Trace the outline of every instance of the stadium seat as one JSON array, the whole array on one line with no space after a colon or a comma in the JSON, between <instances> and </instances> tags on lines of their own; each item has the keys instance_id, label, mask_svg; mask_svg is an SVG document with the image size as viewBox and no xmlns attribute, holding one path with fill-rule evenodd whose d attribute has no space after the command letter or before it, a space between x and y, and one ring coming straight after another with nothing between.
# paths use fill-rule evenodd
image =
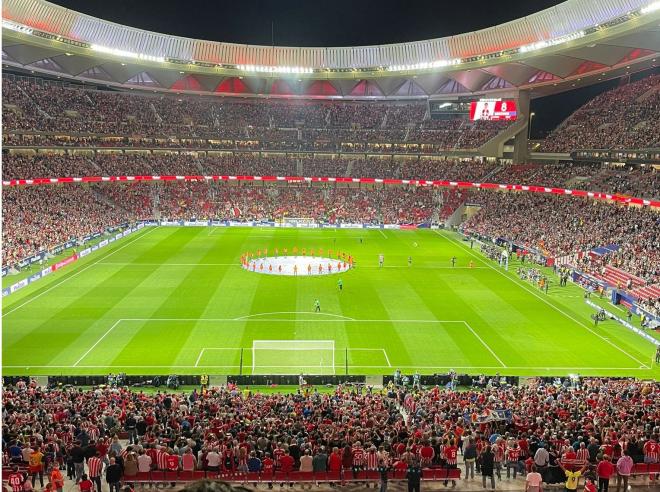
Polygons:
<instances>
[{"instance_id":1,"label":"stadium seat","mask_svg":"<svg viewBox=\"0 0 660 492\"><path fill-rule=\"evenodd\" d=\"M251 483L256 484L260 482L261 482L261 473L259 472L248 472L244 474L242 479L243 483Z\"/></svg>"}]
</instances>

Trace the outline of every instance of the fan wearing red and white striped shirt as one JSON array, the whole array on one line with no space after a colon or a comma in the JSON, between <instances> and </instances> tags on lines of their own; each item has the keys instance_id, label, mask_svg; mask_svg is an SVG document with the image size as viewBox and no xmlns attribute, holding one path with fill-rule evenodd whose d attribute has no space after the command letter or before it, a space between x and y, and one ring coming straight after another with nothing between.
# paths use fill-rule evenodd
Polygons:
<instances>
[{"instance_id":1,"label":"fan wearing red and white striped shirt","mask_svg":"<svg viewBox=\"0 0 660 492\"><path fill-rule=\"evenodd\" d=\"M273 450L273 457L274 463L276 468L278 468L280 464L280 460L282 456L284 456L285 452L281 445L281 443L278 443L278 447L277 448Z\"/></svg>"},{"instance_id":2,"label":"fan wearing red and white striped shirt","mask_svg":"<svg viewBox=\"0 0 660 492\"><path fill-rule=\"evenodd\" d=\"M379 456L377 450L375 446L371 446L365 456L366 469L371 470L375 470L378 468Z\"/></svg>"},{"instance_id":3,"label":"fan wearing red and white striped shirt","mask_svg":"<svg viewBox=\"0 0 660 492\"><path fill-rule=\"evenodd\" d=\"M163 446L157 450L156 459L157 466L158 470L164 471L167 470L167 460L168 454L166 448Z\"/></svg>"},{"instance_id":4,"label":"fan wearing red and white striped shirt","mask_svg":"<svg viewBox=\"0 0 660 492\"><path fill-rule=\"evenodd\" d=\"M446 462L447 468L452 468L452 469L457 467L457 454L458 450L453 439L451 439L448 444L444 445L442 449L442 453ZM452 487L455 487L456 482L452 478ZM443 485L448 486L448 480L445 480Z\"/></svg>"},{"instance_id":5,"label":"fan wearing red and white striped shirt","mask_svg":"<svg viewBox=\"0 0 660 492\"><path fill-rule=\"evenodd\" d=\"M579 448L576 453L576 462L578 465L582 465L588 462L590 457L588 449L586 447L584 442L581 442Z\"/></svg>"},{"instance_id":6,"label":"fan wearing red and white striped shirt","mask_svg":"<svg viewBox=\"0 0 660 492\"><path fill-rule=\"evenodd\" d=\"M645 443L643 448L644 460L645 463L653 464L658 462L660 453L660 446L654 439L650 439Z\"/></svg>"},{"instance_id":7,"label":"fan wearing red and white striped shirt","mask_svg":"<svg viewBox=\"0 0 660 492\"><path fill-rule=\"evenodd\" d=\"M101 491L101 478L103 466L103 462L97 453L97 455L89 458L87 462L88 470L89 474L89 478L96 486L97 490Z\"/></svg>"},{"instance_id":8,"label":"fan wearing red and white striped shirt","mask_svg":"<svg viewBox=\"0 0 660 492\"><path fill-rule=\"evenodd\" d=\"M23 485L25 481L23 474L19 472L18 466L14 466L11 473L8 478L8 483L12 488L12 492L23 492Z\"/></svg>"},{"instance_id":9,"label":"fan wearing red and white striped shirt","mask_svg":"<svg viewBox=\"0 0 660 492\"><path fill-rule=\"evenodd\" d=\"M516 442L514 442L511 447L507 448L506 453L507 480L510 477L511 468L513 470L513 477L515 481L519 467L519 463L521 451Z\"/></svg>"},{"instance_id":10,"label":"fan wearing red and white striped shirt","mask_svg":"<svg viewBox=\"0 0 660 492\"><path fill-rule=\"evenodd\" d=\"M353 464L353 468L359 468L363 467L365 454L362 446L360 441L358 441L352 446Z\"/></svg>"}]
</instances>

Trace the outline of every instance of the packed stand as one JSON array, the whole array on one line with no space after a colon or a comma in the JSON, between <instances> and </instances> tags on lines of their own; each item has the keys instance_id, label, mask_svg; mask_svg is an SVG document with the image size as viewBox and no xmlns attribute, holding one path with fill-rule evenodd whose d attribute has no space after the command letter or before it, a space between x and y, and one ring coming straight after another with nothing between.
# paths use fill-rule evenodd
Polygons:
<instances>
[{"instance_id":1,"label":"packed stand","mask_svg":"<svg viewBox=\"0 0 660 492\"><path fill-rule=\"evenodd\" d=\"M102 142L123 147L173 146L189 147L191 143L180 140L193 140L198 148L207 148L306 151L323 150L346 151L346 143L356 151L429 153L453 148L477 148L506 128L507 122L476 122L434 121L429 119L426 102L381 102L309 101L266 99L223 99L204 97L129 93L69 85L32 78L5 76L3 80L3 123L5 145L38 144L59 144L81 146ZM30 134L51 131L53 135L36 138ZM72 138L53 137L63 132Z\"/></svg>"},{"instance_id":2,"label":"packed stand","mask_svg":"<svg viewBox=\"0 0 660 492\"><path fill-rule=\"evenodd\" d=\"M3 188L2 207L2 241L3 265L10 265L26 257L43 251L47 251L67 241L105 230L106 227L115 226L129 221L134 218L120 207L101 199L94 188L79 186L52 185L21 188Z\"/></svg>"},{"instance_id":3,"label":"packed stand","mask_svg":"<svg viewBox=\"0 0 660 492\"><path fill-rule=\"evenodd\" d=\"M546 256L553 257L588 251L594 248L615 244L620 246L620 253L604 256L606 261L632 274L655 282L660 272L660 216L652 210L619 206L587 199L531 193L512 192L504 193L483 192L470 194L466 202L482 206L481 210L461 225L465 232L491 238L500 238L542 253Z\"/></svg>"},{"instance_id":4,"label":"packed stand","mask_svg":"<svg viewBox=\"0 0 660 492\"><path fill-rule=\"evenodd\" d=\"M477 181L495 168L494 165L477 161L461 161L450 159L415 158L407 159L378 158L324 157L312 154L304 154L297 156L258 153L208 154L166 152L99 153L86 155L50 154L29 155L5 153L3 157L3 180L54 177L183 175L193 176L202 175L308 176L405 179L468 181Z\"/></svg>"},{"instance_id":5,"label":"packed stand","mask_svg":"<svg viewBox=\"0 0 660 492\"><path fill-rule=\"evenodd\" d=\"M110 483L130 483L159 470L182 474L199 470L210 476L240 476L247 472L260 473L266 482L277 470L285 476L295 471L343 473L346 480L363 470L410 472L410 468L458 468L458 453L462 454L466 480L475 480L475 472L494 490L496 481L516 480L517 475L548 484L563 483L577 469L590 481L616 481L626 489L636 464L657 465L659 452L657 419L660 388L657 382L642 382L631 379L603 379L529 380L525 386L512 386L496 377L480 376L466 392L436 387L422 389L416 376L413 387L389 384L384 390L361 389L338 386L329 394L307 389L293 394L253 394L231 385L203 392L146 394L115 386L87 389L67 387L39 388L34 382L3 386L3 462L28 469L29 481L43 485L43 473L59 480L64 475L78 483L90 480L100 487L102 476Z\"/></svg>"},{"instance_id":6,"label":"packed stand","mask_svg":"<svg viewBox=\"0 0 660 492\"><path fill-rule=\"evenodd\" d=\"M300 217L333 224L352 222L357 223L419 224L430 221L434 212L447 203L442 202L451 194L431 188L355 188L327 186L321 187L294 184L281 186L234 186L223 183L200 181L178 182L103 183L84 185L58 185L7 187L3 192L3 265L12 265L22 259L53 248L71 239L77 239L119 224L158 217L172 220L197 219L201 220L270 221L283 220L289 217Z\"/></svg>"},{"instance_id":7,"label":"packed stand","mask_svg":"<svg viewBox=\"0 0 660 492\"><path fill-rule=\"evenodd\" d=\"M656 123L660 112L660 92L658 88L660 81L660 74L655 74L634 82L627 83L593 98L565 120L541 145L541 151L550 152L568 152L578 149L637 149L657 147L660 143L660 126Z\"/></svg>"}]
</instances>

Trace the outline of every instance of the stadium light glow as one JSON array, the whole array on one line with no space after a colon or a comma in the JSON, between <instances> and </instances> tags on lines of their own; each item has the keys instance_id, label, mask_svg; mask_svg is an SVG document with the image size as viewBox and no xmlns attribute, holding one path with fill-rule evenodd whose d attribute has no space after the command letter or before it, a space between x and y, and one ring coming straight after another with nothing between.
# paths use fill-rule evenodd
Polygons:
<instances>
[{"instance_id":1,"label":"stadium light glow","mask_svg":"<svg viewBox=\"0 0 660 492\"><path fill-rule=\"evenodd\" d=\"M541 41L527 45L524 45L519 48L519 51L524 53L541 49L548 47L557 45L577 39L581 38L585 35L585 31L578 31L578 32L556 38L548 40Z\"/></svg>"},{"instance_id":2,"label":"stadium light glow","mask_svg":"<svg viewBox=\"0 0 660 492\"><path fill-rule=\"evenodd\" d=\"M456 65L460 64L463 61L459 58L454 59L444 60L438 60L431 62L423 62L414 64L398 65L393 65L386 67L386 71L403 71L424 69L428 69L439 68Z\"/></svg>"},{"instance_id":3,"label":"stadium light glow","mask_svg":"<svg viewBox=\"0 0 660 492\"><path fill-rule=\"evenodd\" d=\"M117 56L136 59L141 60L159 62L165 62L165 58L141 53L136 53L128 51L122 50L117 49L95 44L93 44L89 47L94 51L96 51Z\"/></svg>"},{"instance_id":4,"label":"stadium light glow","mask_svg":"<svg viewBox=\"0 0 660 492\"><path fill-rule=\"evenodd\" d=\"M3 19L2 23L2 27L13 31L20 32L26 34L31 34L33 33L33 29L29 27L18 24Z\"/></svg>"},{"instance_id":5,"label":"stadium light glow","mask_svg":"<svg viewBox=\"0 0 660 492\"><path fill-rule=\"evenodd\" d=\"M293 74L309 74L313 73L313 69L306 67L275 66L251 65L237 65L236 68L243 71L252 72L272 73Z\"/></svg>"},{"instance_id":6,"label":"stadium light glow","mask_svg":"<svg viewBox=\"0 0 660 492\"><path fill-rule=\"evenodd\" d=\"M656 1L640 9L641 14L646 14L660 10L660 1Z\"/></svg>"}]
</instances>

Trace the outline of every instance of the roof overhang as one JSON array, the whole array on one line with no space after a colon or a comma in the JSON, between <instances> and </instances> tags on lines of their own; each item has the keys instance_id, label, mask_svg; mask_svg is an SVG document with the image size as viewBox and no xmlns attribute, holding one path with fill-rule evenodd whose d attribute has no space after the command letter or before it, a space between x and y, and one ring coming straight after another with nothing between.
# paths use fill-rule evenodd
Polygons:
<instances>
[{"instance_id":1,"label":"roof overhang","mask_svg":"<svg viewBox=\"0 0 660 492\"><path fill-rule=\"evenodd\" d=\"M533 15L491 28L446 38L391 45L341 48L308 48L248 46L180 38L122 26L66 9L41 0L5 0L3 7L3 65L58 77L111 86L183 93L281 97L355 98L360 99L473 96L524 90L536 98L657 66L660 43L660 2L645 0L600 0L598 11L593 11L593 1L571 0Z\"/></svg>"}]
</instances>

